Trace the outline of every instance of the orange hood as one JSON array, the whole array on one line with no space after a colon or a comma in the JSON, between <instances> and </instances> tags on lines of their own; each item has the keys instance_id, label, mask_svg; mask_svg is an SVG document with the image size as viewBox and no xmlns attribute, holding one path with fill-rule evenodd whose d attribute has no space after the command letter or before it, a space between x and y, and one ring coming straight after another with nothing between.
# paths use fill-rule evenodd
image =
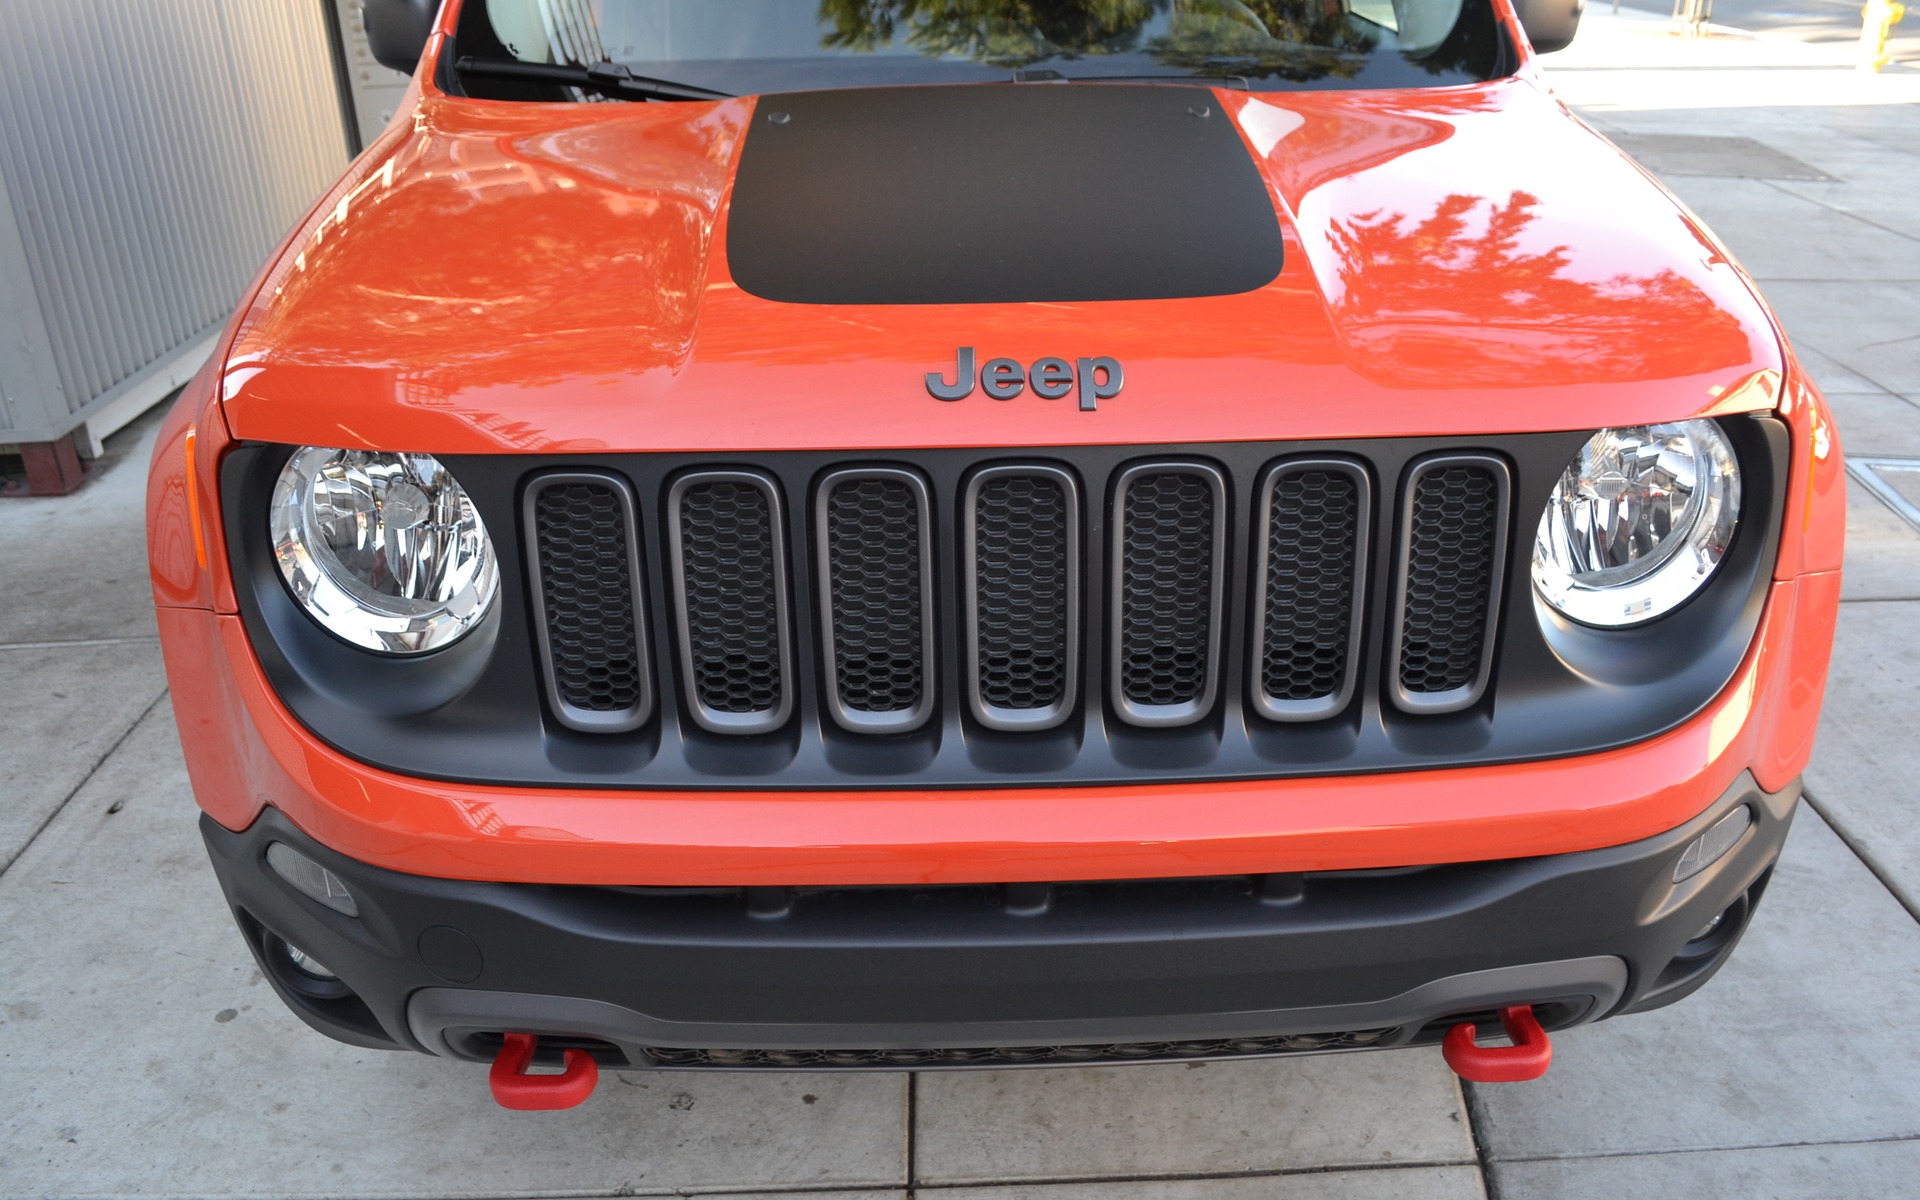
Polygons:
<instances>
[{"instance_id":1,"label":"orange hood","mask_svg":"<svg viewBox=\"0 0 1920 1200\"><path fill-rule=\"evenodd\" d=\"M1187 299L1024 304L798 305L759 299L734 284L725 253L730 185L754 102L522 105L430 96L364 156L307 221L246 312L225 369L225 410L237 438L441 453L813 449L1317 439L1578 429L1774 407L1782 351L1749 282L1704 229L1634 165L1527 80L1400 92L1215 93L1262 171L1284 236L1285 264L1271 284L1240 294ZM922 380L952 364L959 346L1022 362L1100 353L1125 363L1125 392L1091 412L1034 396L936 402Z\"/></svg>"}]
</instances>

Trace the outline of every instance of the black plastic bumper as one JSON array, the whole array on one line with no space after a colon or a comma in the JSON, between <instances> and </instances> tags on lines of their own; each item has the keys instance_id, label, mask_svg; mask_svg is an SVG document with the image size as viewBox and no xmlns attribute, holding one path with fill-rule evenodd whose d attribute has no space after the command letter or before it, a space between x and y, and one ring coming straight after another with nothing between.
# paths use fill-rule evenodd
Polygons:
<instances>
[{"instance_id":1,"label":"black plastic bumper","mask_svg":"<svg viewBox=\"0 0 1920 1200\"><path fill-rule=\"evenodd\" d=\"M1046 885L765 889L651 889L479 883L405 875L365 865L320 847L272 809L241 834L202 820L212 860L242 929L275 990L310 1025L346 1042L488 1058L505 1030L541 1033L545 1049L581 1044L610 1066L911 1067L1212 1057L1413 1044L1437 1040L1448 1024L1515 1003L1535 1003L1549 1029L1662 1005L1691 993L1721 965L1744 929L1785 839L1800 788L1768 795L1745 776L1700 817L1663 835L1623 846L1558 856L1371 872ZM268 846L281 841L335 872L355 898L360 915L346 917L301 894L266 864ZM1678 886L1670 881L1684 847L1724 814L1746 804L1754 823L1726 857ZM291 944L338 976L318 979L293 964Z\"/></svg>"}]
</instances>

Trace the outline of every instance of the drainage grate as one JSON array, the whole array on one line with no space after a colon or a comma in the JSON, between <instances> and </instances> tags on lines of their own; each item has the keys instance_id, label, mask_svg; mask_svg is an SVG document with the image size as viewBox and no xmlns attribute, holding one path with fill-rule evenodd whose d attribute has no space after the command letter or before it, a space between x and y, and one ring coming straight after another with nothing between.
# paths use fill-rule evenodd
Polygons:
<instances>
[{"instance_id":1,"label":"drainage grate","mask_svg":"<svg viewBox=\"0 0 1920 1200\"><path fill-rule=\"evenodd\" d=\"M1658 176L1700 176L1815 181L1834 181L1834 177L1760 142L1744 137L1642 133L1621 133L1609 135L1613 143Z\"/></svg>"},{"instance_id":2,"label":"drainage grate","mask_svg":"<svg viewBox=\"0 0 1920 1200\"><path fill-rule=\"evenodd\" d=\"M1847 456L1846 463L1849 474L1915 529L1920 532L1920 459L1907 458Z\"/></svg>"}]
</instances>

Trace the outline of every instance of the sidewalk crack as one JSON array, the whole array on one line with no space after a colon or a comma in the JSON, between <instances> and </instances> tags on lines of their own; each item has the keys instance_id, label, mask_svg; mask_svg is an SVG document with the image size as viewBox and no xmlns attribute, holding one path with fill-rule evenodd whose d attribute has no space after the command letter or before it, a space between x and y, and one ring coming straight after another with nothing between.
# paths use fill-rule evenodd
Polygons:
<instances>
[{"instance_id":1,"label":"sidewalk crack","mask_svg":"<svg viewBox=\"0 0 1920 1200\"><path fill-rule=\"evenodd\" d=\"M76 785L64 796L15 853L0 864L0 879L18 860L23 857L94 776L105 763L169 694L170 689L164 687L160 692L97 759L88 768Z\"/></svg>"}]
</instances>

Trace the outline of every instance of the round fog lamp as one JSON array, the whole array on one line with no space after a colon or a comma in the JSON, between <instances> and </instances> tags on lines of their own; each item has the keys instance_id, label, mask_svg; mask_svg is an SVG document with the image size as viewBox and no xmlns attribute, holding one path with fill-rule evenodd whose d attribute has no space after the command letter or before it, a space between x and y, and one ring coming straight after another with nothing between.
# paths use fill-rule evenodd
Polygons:
<instances>
[{"instance_id":1,"label":"round fog lamp","mask_svg":"<svg viewBox=\"0 0 1920 1200\"><path fill-rule=\"evenodd\" d=\"M295 967L304 973L315 978L329 980L337 978L335 974L304 951L288 943L287 955Z\"/></svg>"},{"instance_id":2,"label":"round fog lamp","mask_svg":"<svg viewBox=\"0 0 1920 1200\"><path fill-rule=\"evenodd\" d=\"M1570 462L1553 489L1537 531L1532 564L1532 579L1539 596L1558 613L1583 624L1613 628L1637 625L1669 613L1697 593L1724 560L1736 526L1741 501L1740 478L1731 444L1714 421L1697 419L1677 423L1606 429L1593 435Z\"/></svg>"},{"instance_id":3,"label":"round fog lamp","mask_svg":"<svg viewBox=\"0 0 1920 1200\"><path fill-rule=\"evenodd\" d=\"M434 456L306 447L295 452L280 473L271 504L271 531L279 570L299 604L320 626L353 645L387 654L414 654L441 648L459 639L486 616L498 596L499 576L491 540L468 495Z\"/></svg>"}]
</instances>

